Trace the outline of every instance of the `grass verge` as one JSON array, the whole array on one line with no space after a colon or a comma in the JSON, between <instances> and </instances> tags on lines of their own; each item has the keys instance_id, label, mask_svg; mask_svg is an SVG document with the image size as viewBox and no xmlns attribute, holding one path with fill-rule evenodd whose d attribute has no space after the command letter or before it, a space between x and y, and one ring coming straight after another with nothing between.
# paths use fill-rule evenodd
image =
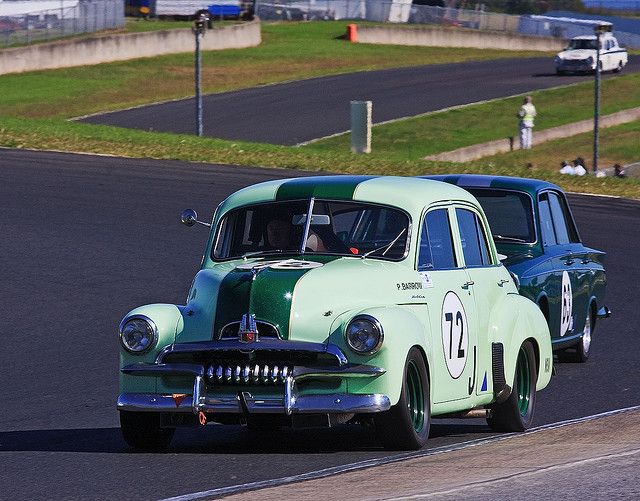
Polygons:
<instances>
[{"instance_id":1,"label":"grass verge","mask_svg":"<svg viewBox=\"0 0 640 501\"><path fill-rule=\"evenodd\" d=\"M540 53L419 47L383 46L352 44L340 38L345 33L347 22L329 22L263 24L263 42L259 47L233 50L203 52L203 91L209 93L250 87L258 85L331 74L415 65L540 55ZM65 118L193 95L193 53L173 55L81 67L0 76L0 115L28 118ZM135 25L146 26L158 23L138 21Z\"/></svg>"},{"instance_id":2,"label":"grass verge","mask_svg":"<svg viewBox=\"0 0 640 501\"><path fill-rule=\"evenodd\" d=\"M516 113L521 105L522 97L512 97L446 111L431 113L374 127L372 138L373 154L401 160L417 159L429 155L502 138L518 135ZM565 87L532 92L538 113L535 130L540 130L566 124L593 117L593 83L587 82ZM623 76L611 75L603 80L601 99L601 115L640 106L640 74ZM313 143L305 147L320 151L349 148L350 138L348 134ZM571 82L563 78L558 82Z\"/></svg>"},{"instance_id":3,"label":"grass verge","mask_svg":"<svg viewBox=\"0 0 640 501\"><path fill-rule=\"evenodd\" d=\"M429 162L421 159L425 150L406 153L409 138L450 150L460 136L477 141L486 136L490 139L512 126L518 102L506 99L489 109L470 107L441 114L430 124L432 137L418 129L427 127L426 117L395 124L387 130L378 127L374 133L374 155L352 155L345 144L323 144L305 148L297 148L106 127L65 121L67 117L191 94L192 79L191 54L171 56L69 69L0 76L0 147L46 149L139 157L300 169L315 171L401 175L458 172L500 174L541 177L560 184L565 189L640 198L640 182L630 179L568 178L542 166L547 159L538 148L525 153L534 157L519 158L521 152L467 165ZM346 23L294 23L264 25L264 44L259 48L205 53L205 86L208 92L253 86L258 84L349 71L500 57L514 57L532 54L501 51L479 51L391 46L368 46L348 43L339 39ZM578 86L551 92L555 98L538 93L535 100L541 112L539 127L566 123L564 111L552 112L559 103L570 103L574 95L588 96L588 88L583 92ZM636 153L626 144L639 130L623 126L602 131L602 157L630 156ZM618 107L636 100L637 77L617 78ZM613 137L620 132L627 139L610 151ZM572 138L554 143L556 148L573 148ZM603 100L605 113L611 111L607 97ZM523 166L532 161L536 167L532 170ZM504 124L498 125L499 115L505 115ZM546 152L550 159L556 150Z\"/></svg>"}]
</instances>

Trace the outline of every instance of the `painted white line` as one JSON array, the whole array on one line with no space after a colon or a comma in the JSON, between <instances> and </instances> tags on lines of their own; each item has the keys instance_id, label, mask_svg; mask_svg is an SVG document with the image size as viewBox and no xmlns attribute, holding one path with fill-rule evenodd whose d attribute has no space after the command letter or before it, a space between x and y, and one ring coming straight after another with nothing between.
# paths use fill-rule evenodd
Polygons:
<instances>
[{"instance_id":1,"label":"painted white line","mask_svg":"<svg viewBox=\"0 0 640 501\"><path fill-rule=\"evenodd\" d=\"M601 461L632 456L640 453L640 449L637 449L620 453L603 455L597 457L563 463L546 467L533 469L485 481L481 481L468 484L447 490L438 491L436 492L399 497L387 498L383 501L399 501L427 499L438 496L453 494L483 486L496 485L517 478L525 478L534 476L538 474L563 470L570 468L574 469L579 466L596 463Z\"/></svg>"},{"instance_id":2,"label":"painted white line","mask_svg":"<svg viewBox=\"0 0 640 501\"><path fill-rule=\"evenodd\" d=\"M279 486L303 481L316 479L388 464L460 450L485 444L503 441L526 435L563 427L570 425L589 421L630 411L640 410L640 405L609 411L585 417L566 420L537 427L523 433L511 433L499 435L421 451L401 454L357 462L286 477L219 488L162 499L161 501L189 501L211 497L217 497L265 488Z\"/></svg>"},{"instance_id":3,"label":"painted white line","mask_svg":"<svg viewBox=\"0 0 640 501\"><path fill-rule=\"evenodd\" d=\"M529 95L538 92L570 87L579 85L585 82L576 82L576 83L541 89L533 90L526 92L513 95L504 96L486 100L477 101L475 102L452 106L415 115L406 116L379 122L373 123L372 127L384 125L406 120L428 116L477 105L495 102L500 100ZM299 143L294 145L296 147L300 147L324 140L347 134L351 131L347 130L326 136Z\"/></svg>"}]
</instances>

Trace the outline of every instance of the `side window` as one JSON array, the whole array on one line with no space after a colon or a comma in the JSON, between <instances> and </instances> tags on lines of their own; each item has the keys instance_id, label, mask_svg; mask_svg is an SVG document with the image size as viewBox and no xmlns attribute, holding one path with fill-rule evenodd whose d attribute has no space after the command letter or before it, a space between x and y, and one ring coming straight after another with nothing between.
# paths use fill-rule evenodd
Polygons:
<instances>
[{"instance_id":1,"label":"side window","mask_svg":"<svg viewBox=\"0 0 640 501\"><path fill-rule=\"evenodd\" d=\"M465 262L465 265L470 267L485 266L490 264L488 245L481 223L478 217L474 212L464 209L456 209L456 212Z\"/></svg>"},{"instance_id":2,"label":"side window","mask_svg":"<svg viewBox=\"0 0 640 501\"><path fill-rule=\"evenodd\" d=\"M549 201L553 223L558 244L568 244L570 240L568 232L564 210L558 195L552 192L549 195Z\"/></svg>"},{"instance_id":3,"label":"side window","mask_svg":"<svg viewBox=\"0 0 640 501\"><path fill-rule=\"evenodd\" d=\"M551 211L548 194L544 193L540 195L539 204L539 215L542 238L542 242L545 247L548 246L556 245L557 243L551 215Z\"/></svg>"},{"instance_id":4,"label":"side window","mask_svg":"<svg viewBox=\"0 0 640 501\"><path fill-rule=\"evenodd\" d=\"M445 269L456 268L456 261L447 209L438 209L428 212L424 220L420 244L418 262L418 271Z\"/></svg>"}]
</instances>

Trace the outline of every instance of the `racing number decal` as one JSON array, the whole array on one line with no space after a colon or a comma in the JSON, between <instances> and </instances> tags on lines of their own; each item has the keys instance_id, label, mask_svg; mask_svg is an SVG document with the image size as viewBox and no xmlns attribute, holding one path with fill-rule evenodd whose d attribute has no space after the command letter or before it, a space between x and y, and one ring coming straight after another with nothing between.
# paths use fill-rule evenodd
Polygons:
<instances>
[{"instance_id":1,"label":"racing number decal","mask_svg":"<svg viewBox=\"0 0 640 501\"><path fill-rule=\"evenodd\" d=\"M562 279L561 302L561 313L560 336L564 336L571 327L572 311L572 290L569 275L567 271L563 271Z\"/></svg>"},{"instance_id":2,"label":"racing number decal","mask_svg":"<svg viewBox=\"0 0 640 501\"><path fill-rule=\"evenodd\" d=\"M448 370L451 376L456 380L462 373L466 363L468 352L468 324L465 312L462 304L459 298L454 292L450 291L446 295L443 302L441 323L442 341L445 360Z\"/></svg>"}]
</instances>

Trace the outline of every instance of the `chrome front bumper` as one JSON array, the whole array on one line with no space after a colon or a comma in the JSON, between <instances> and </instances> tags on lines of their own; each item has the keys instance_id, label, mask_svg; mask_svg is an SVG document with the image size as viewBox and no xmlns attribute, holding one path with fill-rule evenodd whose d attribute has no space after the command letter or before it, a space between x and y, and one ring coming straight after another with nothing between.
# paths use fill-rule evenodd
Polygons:
<instances>
[{"instance_id":1,"label":"chrome front bumper","mask_svg":"<svg viewBox=\"0 0 640 501\"><path fill-rule=\"evenodd\" d=\"M351 365L336 346L307 343L279 341L275 347L273 343L238 345L233 342L179 345L163 350L154 363L140 363L127 365L120 370L124 374L140 376L194 376L193 394L122 393L118 398L117 409L126 411L180 413L193 413L264 414L361 413L383 412L391 407L389 396L381 394L308 394L298 395L297 384L304 381L331 381L348 378L374 378L386 373L385 369L368 365ZM170 353L184 353L192 349L199 352L205 351L222 353L242 349L243 353L280 350L286 347L292 347L299 351L329 353L337 363L333 367L305 367L293 365L288 372L279 371L269 382L261 379L260 373L251 370L248 363L244 369L239 366L233 373L221 379L219 367L188 363L165 363L164 358ZM282 397L254 396L249 390L248 384L271 387L278 380L283 391ZM207 388L219 388L224 396L207 394Z\"/></svg>"}]
</instances>

